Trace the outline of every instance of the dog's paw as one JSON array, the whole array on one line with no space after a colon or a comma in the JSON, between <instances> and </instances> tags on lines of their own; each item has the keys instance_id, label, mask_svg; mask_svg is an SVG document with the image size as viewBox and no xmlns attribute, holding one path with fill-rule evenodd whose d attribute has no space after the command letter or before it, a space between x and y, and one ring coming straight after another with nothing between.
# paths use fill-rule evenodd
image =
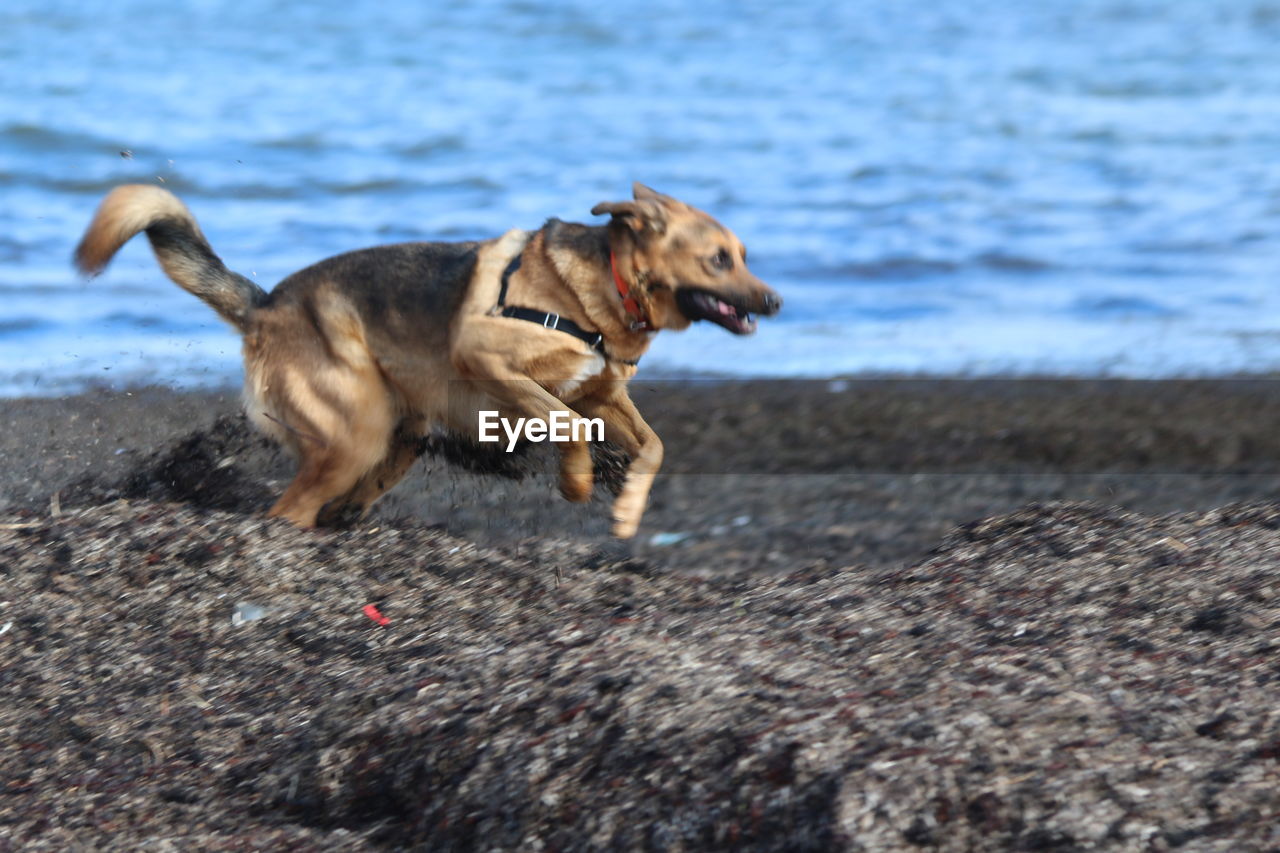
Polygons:
<instances>
[{"instance_id":1,"label":"dog's paw","mask_svg":"<svg viewBox=\"0 0 1280 853\"><path fill-rule=\"evenodd\" d=\"M359 523L365 515L365 508L357 504L334 501L325 505L317 515L315 526L334 529L348 529Z\"/></svg>"},{"instance_id":2,"label":"dog's paw","mask_svg":"<svg viewBox=\"0 0 1280 853\"><path fill-rule=\"evenodd\" d=\"M639 525L639 519L621 518L615 516L613 522L611 532L614 537L620 539L631 539L636 535Z\"/></svg>"},{"instance_id":3,"label":"dog's paw","mask_svg":"<svg viewBox=\"0 0 1280 853\"><path fill-rule=\"evenodd\" d=\"M562 473L559 484L560 493L568 501L578 503L586 502L590 499L593 486L593 478L590 473L582 474Z\"/></svg>"}]
</instances>

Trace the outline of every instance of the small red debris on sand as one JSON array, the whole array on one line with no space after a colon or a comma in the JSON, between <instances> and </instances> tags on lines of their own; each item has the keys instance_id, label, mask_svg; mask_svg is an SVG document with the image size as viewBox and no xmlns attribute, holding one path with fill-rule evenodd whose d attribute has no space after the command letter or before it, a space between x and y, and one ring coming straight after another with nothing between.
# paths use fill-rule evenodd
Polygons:
<instances>
[{"instance_id":1,"label":"small red debris on sand","mask_svg":"<svg viewBox=\"0 0 1280 853\"><path fill-rule=\"evenodd\" d=\"M389 625L390 620L381 613L376 606L372 604L368 604L363 609L364 614L383 627Z\"/></svg>"}]
</instances>

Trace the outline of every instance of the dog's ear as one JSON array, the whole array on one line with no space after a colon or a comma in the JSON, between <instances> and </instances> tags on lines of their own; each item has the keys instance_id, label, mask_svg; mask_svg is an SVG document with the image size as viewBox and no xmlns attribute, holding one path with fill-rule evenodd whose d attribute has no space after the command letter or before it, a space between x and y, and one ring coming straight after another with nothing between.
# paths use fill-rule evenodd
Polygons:
<instances>
[{"instance_id":1,"label":"dog's ear","mask_svg":"<svg viewBox=\"0 0 1280 853\"><path fill-rule=\"evenodd\" d=\"M594 215L609 214L638 234L647 230L662 234L666 228L666 210L662 203L653 199L638 199L634 201L614 202L602 202L594 206L590 212Z\"/></svg>"},{"instance_id":2,"label":"dog's ear","mask_svg":"<svg viewBox=\"0 0 1280 853\"><path fill-rule=\"evenodd\" d=\"M633 182L633 197L638 201L642 201L647 200L667 204L680 204L677 200L670 196L660 193L645 185L638 182Z\"/></svg>"}]
</instances>

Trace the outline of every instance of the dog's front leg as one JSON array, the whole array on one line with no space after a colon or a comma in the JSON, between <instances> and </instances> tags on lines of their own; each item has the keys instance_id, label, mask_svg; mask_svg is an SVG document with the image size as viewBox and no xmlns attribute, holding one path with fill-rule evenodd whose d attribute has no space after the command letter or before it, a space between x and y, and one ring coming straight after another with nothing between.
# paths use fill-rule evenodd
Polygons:
<instances>
[{"instance_id":1,"label":"dog's front leg","mask_svg":"<svg viewBox=\"0 0 1280 853\"><path fill-rule=\"evenodd\" d=\"M663 459L664 450L662 442L645 421L623 388L603 398L594 398L578 401L579 408L588 416L598 417L604 422L606 439L618 443L631 458L622 489L613 505L613 535L622 539L632 538L636 533L647 504L649 493Z\"/></svg>"},{"instance_id":2,"label":"dog's front leg","mask_svg":"<svg viewBox=\"0 0 1280 853\"><path fill-rule=\"evenodd\" d=\"M521 417L550 421L552 412L565 412L571 422L582 417L577 411L553 395L529 376L512 367L508 359L499 353L481 353L471 352L462 357L455 356L455 364L461 373L488 396L498 402L504 412ZM589 500L593 486L593 469L589 446L586 441L569 439L558 443L560 454L560 493L570 502L583 502Z\"/></svg>"}]
</instances>

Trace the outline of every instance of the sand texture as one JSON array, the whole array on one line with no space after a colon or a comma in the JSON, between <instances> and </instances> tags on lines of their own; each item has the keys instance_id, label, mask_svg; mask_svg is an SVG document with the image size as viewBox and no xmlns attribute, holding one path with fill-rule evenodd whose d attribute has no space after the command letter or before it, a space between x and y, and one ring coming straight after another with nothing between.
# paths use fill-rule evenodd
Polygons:
<instances>
[{"instance_id":1,"label":"sand texture","mask_svg":"<svg viewBox=\"0 0 1280 853\"><path fill-rule=\"evenodd\" d=\"M260 514L288 477L289 464L245 430L231 395L181 395L157 390L5 403L0 453L0 682L0 849L973 850L1272 850L1280 847L1280 527L1273 384L1255 383L889 383L660 386L641 405L667 443L670 472L634 545L607 540L607 488L585 508L554 499L544 454L530 452L509 467L519 480L447 466L442 444L368 521L343 531L300 531Z\"/></svg>"}]
</instances>

